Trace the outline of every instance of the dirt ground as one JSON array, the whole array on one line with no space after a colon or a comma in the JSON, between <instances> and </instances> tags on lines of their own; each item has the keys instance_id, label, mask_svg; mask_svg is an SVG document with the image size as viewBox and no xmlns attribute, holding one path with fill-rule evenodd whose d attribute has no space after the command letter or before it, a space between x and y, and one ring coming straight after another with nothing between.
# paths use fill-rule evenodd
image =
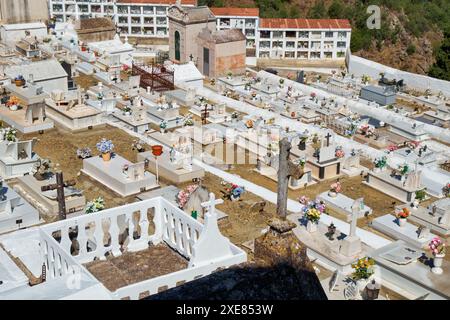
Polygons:
<instances>
[{"instance_id":1,"label":"dirt ground","mask_svg":"<svg viewBox=\"0 0 450 320\"><path fill-rule=\"evenodd\" d=\"M78 148L90 147L94 156L100 156L95 146L102 138L111 139L115 147L114 151L118 154L131 162L136 162L137 156L137 151L132 150L132 143L136 140L122 130L107 125L105 126L95 127L94 130L86 130L73 133L58 127L41 135L31 134L21 136L20 139L29 139L36 138L37 140L34 150L41 158L46 158L51 160L53 168L63 172L65 180L75 179L77 183L75 187L83 190L86 200L90 201L95 198L100 196L104 198L106 207L109 208L123 205L135 201L135 197L128 197L122 198L101 184L93 180L80 172L82 168L82 160L77 157L76 153Z\"/></svg>"},{"instance_id":2,"label":"dirt ground","mask_svg":"<svg viewBox=\"0 0 450 320\"><path fill-rule=\"evenodd\" d=\"M95 261L85 265L88 270L107 287L110 291L114 291L120 288L146 280L179 271L187 268L188 264L187 260L183 258L165 244L159 244L161 245L153 246L148 249L134 253L127 253L115 258L109 258L105 261Z\"/></svg>"}]
</instances>

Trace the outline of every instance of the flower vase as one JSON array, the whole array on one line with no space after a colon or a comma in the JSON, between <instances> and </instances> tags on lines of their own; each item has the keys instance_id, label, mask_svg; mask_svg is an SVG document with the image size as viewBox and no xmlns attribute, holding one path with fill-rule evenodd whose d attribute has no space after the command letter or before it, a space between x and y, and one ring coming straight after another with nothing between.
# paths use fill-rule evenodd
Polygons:
<instances>
[{"instance_id":1,"label":"flower vase","mask_svg":"<svg viewBox=\"0 0 450 320\"><path fill-rule=\"evenodd\" d=\"M443 273L442 264L443 264L443 260L445 256L445 254L435 254L433 260L433 265L432 272L435 274L439 275Z\"/></svg>"},{"instance_id":2,"label":"flower vase","mask_svg":"<svg viewBox=\"0 0 450 320\"><path fill-rule=\"evenodd\" d=\"M364 291L367 286L369 282L369 279L360 279L356 281L356 285L359 293L361 294L363 291L364 293Z\"/></svg>"},{"instance_id":3,"label":"flower vase","mask_svg":"<svg viewBox=\"0 0 450 320\"><path fill-rule=\"evenodd\" d=\"M334 198L336 198L338 194L336 193L338 192L330 191L328 193L329 197Z\"/></svg>"},{"instance_id":4,"label":"flower vase","mask_svg":"<svg viewBox=\"0 0 450 320\"><path fill-rule=\"evenodd\" d=\"M111 160L111 152L106 152L108 153L102 153L102 155L103 161L108 162Z\"/></svg>"},{"instance_id":5,"label":"flower vase","mask_svg":"<svg viewBox=\"0 0 450 320\"><path fill-rule=\"evenodd\" d=\"M400 227L404 227L405 226L407 222L407 218L398 218L398 222Z\"/></svg>"},{"instance_id":6,"label":"flower vase","mask_svg":"<svg viewBox=\"0 0 450 320\"><path fill-rule=\"evenodd\" d=\"M308 232L312 233L317 231L317 223L313 222L309 220L308 219L307 225L306 227Z\"/></svg>"}]
</instances>

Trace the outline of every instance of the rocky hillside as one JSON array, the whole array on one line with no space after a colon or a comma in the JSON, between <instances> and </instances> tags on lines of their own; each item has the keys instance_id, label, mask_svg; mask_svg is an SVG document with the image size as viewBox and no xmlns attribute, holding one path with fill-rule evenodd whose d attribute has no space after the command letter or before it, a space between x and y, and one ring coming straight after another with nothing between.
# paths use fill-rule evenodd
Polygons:
<instances>
[{"instance_id":1,"label":"rocky hillside","mask_svg":"<svg viewBox=\"0 0 450 320\"><path fill-rule=\"evenodd\" d=\"M212 6L233 6L246 7L255 6L260 7L261 17L268 17L293 18L297 17L320 18L346 18L351 20L353 28L352 53L396 68L421 74L427 74L450 81L450 55L448 51L449 31L445 37L445 30L450 31L450 1L444 0L413 1L409 0L200 0L200 2ZM370 15L367 11L368 5L378 5L381 10L381 30L371 30L367 28L367 21Z\"/></svg>"}]
</instances>

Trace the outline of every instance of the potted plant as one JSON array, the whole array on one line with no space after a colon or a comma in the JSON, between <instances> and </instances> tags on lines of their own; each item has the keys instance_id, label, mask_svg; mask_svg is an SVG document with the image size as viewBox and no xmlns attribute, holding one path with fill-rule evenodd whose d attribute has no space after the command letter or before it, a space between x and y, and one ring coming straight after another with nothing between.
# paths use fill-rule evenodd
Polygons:
<instances>
[{"instance_id":1,"label":"potted plant","mask_svg":"<svg viewBox=\"0 0 450 320\"><path fill-rule=\"evenodd\" d=\"M306 150L306 143L308 139L308 137L307 136L303 136L302 138L301 136L298 146L299 150L303 151Z\"/></svg>"},{"instance_id":2,"label":"potted plant","mask_svg":"<svg viewBox=\"0 0 450 320\"><path fill-rule=\"evenodd\" d=\"M333 198L336 198L338 194L342 191L342 187L340 182L338 181L334 183L330 186L330 191L328 193L329 196Z\"/></svg>"},{"instance_id":3,"label":"potted plant","mask_svg":"<svg viewBox=\"0 0 450 320\"><path fill-rule=\"evenodd\" d=\"M23 86L25 84L25 80L23 76L22 75L18 75L14 80L16 86L19 87Z\"/></svg>"},{"instance_id":4,"label":"potted plant","mask_svg":"<svg viewBox=\"0 0 450 320\"><path fill-rule=\"evenodd\" d=\"M387 157L383 156L383 157L376 158L373 163L374 163L374 172L380 172L386 168L387 164Z\"/></svg>"},{"instance_id":5,"label":"potted plant","mask_svg":"<svg viewBox=\"0 0 450 320\"><path fill-rule=\"evenodd\" d=\"M98 151L101 152L103 160L106 161L106 162L111 160L111 154L114 148L114 146L111 140L108 140L104 138L96 145Z\"/></svg>"},{"instance_id":6,"label":"potted plant","mask_svg":"<svg viewBox=\"0 0 450 320\"><path fill-rule=\"evenodd\" d=\"M101 197L97 197L99 198L96 198L92 201L87 203L86 207L85 208L85 213L88 214L95 213L101 211L105 209L105 203L103 198Z\"/></svg>"},{"instance_id":7,"label":"potted plant","mask_svg":"<svg viewBox=\"0 0 450 320\"><path fill-rule=\"evenodd\" d=\"M423 190L419 190L415 192L415 198L419 203L425 200L426 198L426 193L425 189L421 189Z\"/></svg>"},{"instance_id":8,"label":"potted plant","mask_svg":"<svg viewBox=\"0 0 450 320\"><path fill-rule=\"evenodd\" d=\"M406 225L407 219L410 215L410 210L406 207L401 210L401 211L396 214L399 226L402 227L403 227Z\"/></svg>"},{"instance_id":9,"label":"potted plant","mask_svg":"<svg viewBox=\"0 0 450 320\"><path fill-rule=\"evenodd\" d=\"M166 133L166 130L168 125L166 121L162 121L160 124L160 128L162 133Z\"/></svg>"},{"instance_id":10,"label":"potted plant","mask_svg":"<svg viewBox=\"0 0 450 320\"><path fill-rule=\"evenodd\" d=\"M356 262L357 263L352 264L352 268L354 271L352 275L353 280L356 281L357 286L359 291L363 291L369 282L370 278L373 276L374 272L375 261L371 258L369 257L365 257L360 259Z\"/></svg>"},{"instance_id":11,"label":"potted plant","mask_svg":"<svg viewBox=\"0 0 450 320\"><path fill-rule=\"evenodd\" d=\"M227 79L231 79L233 75L233 74L230 70L227 74Z\"/></svg>"},{"instance_id":12,"label":"potted plant","mask_svg":"<svg viewBox=\"0 0 450 320\"><path fill-rule=\"evenodd\" d=\"M123 109L123 113L125 116L129 116L131 115L131 111L132 111L130 107L129 106L125 106Z\"/></svg>"},{"instance_id":13,"label":"potted plant","mask_svg":"<svg viewBox=\"0 0 450 320\"><path fill-rule=\"evenodd\" d=\"M4 134L4 137L6 141L11 142L16 142L17 138L16 139L17 131L17 130L11 127L9 128L7 128Z\"/></svg>"},{"instance_id":14,"label":"potted plant","mask_svg":"<svg viewBox=\"0 0 450 320\"><path fill-rule=\"evenodd\" d=\"M429 244L429 247L433 255L433 265L432 272L436 274L441 274L443 273L442 266L443 260L445 256L446 250L445 243L438 237L434 237Z\"/></svg>"}]
</instances>

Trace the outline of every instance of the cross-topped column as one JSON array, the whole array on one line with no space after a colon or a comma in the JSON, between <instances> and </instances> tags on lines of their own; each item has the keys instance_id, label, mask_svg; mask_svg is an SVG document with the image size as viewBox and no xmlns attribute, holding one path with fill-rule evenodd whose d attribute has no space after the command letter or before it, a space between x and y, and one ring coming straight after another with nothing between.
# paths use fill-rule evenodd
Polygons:
<instances>
[{"instance_id":1,"label":"cross-topped column","mask_svg":"<svg viewBox=\"0 0 450 320\"><path fill-rule=\"evenodd\" d=\"M363 203L363 198L358 198L360 199L355 200L351 208L352 210L352 218L350 226L350 232L349 236L351 237L356 236L356 233L358 216L361 210L361 207Z\"/></svg>"}]
</instances>

